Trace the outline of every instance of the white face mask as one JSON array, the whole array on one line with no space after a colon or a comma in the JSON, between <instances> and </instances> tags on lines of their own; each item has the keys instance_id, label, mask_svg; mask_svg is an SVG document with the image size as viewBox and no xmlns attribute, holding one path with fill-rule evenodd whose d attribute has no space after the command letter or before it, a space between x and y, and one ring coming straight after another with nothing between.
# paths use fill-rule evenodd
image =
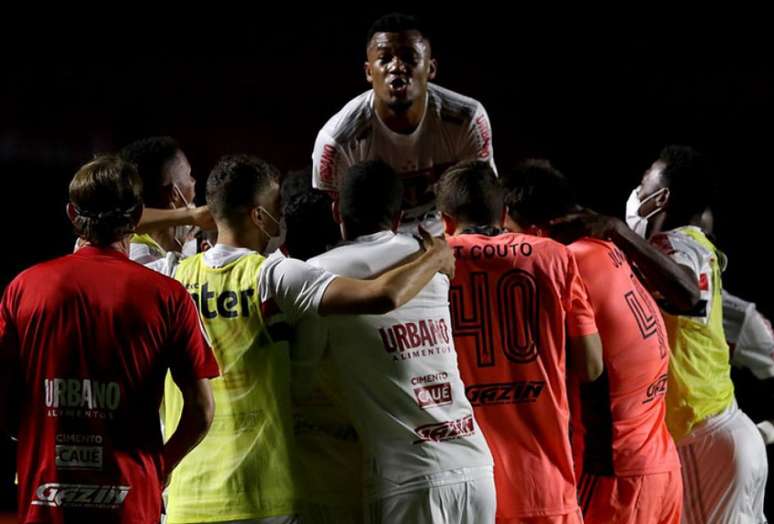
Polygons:
<instances>
[{"instance_id":1,"label":"white face mask","mask_svg":"<svg viewBox=\"0 0 774 524\"><path fill-rule=\"evenodd\" d=\"M183 258L197 254L197 241L195 236L198 231L198 227L191 225L175 226L175 231L174 238L180 249L180 252ZM173 183L173 189L187 208L192 209L196 207L194 203L188 201L177 185Z\"/></svg>"},{"instance_id":2,"label":"white face mask","mask_svg":"<svg viewBox=\"0 0 774 524\"><path fill-rule=\"evenodd\" d=\"M263 207L258 207L277 224L278 234L274 235L269 234L264 228L259 226L264 234L269 240L263 254L268 255L280 248L285 243L286 229L284 224L284 220L279 221Z\"/></svg>"},{"instance_id":3,"label":"white face mask","mask_svg":"<svg viewBox=\"0 0 774 524\"><path fill-rule=\"evenodd\" d=\"M642 206L647 202L665 192L668 192L668 188L662 188L641 201L639 197L639 192L641 186L636 187L638 188L633 189L626 203L626 222L629 228L644 239L647 233L648 220L656 214L662 211L663 207L658 207L646 216L642 217L639 213Z\"/></svg>"}]
</instances>

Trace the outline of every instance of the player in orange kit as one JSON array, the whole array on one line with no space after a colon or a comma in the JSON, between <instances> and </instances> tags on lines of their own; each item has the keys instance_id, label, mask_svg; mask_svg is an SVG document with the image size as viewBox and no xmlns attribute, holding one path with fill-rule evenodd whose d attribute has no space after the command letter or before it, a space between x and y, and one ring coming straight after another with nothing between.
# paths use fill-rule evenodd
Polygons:
<instances>
[{"instance_id":1,"label":"player in orange kit","mask_svg":"<svg viewBox=\"0 0 774 524\"><path fill-rule=\"evenodd\" d=\"M607 522L641 524L679 523L682 509L682 484L679 455L665 422L665 398L669 357L669 344L663 319L653 298L640 283L623 253L610 242L586 237L567 246L575 256L580 274L586 286L602 341L605 372L596 382L570 388L573 425L573 444L579 488L579 500L586 523ZM575 210L578 206L568 180L545 160L531 160L503 177L509 214L506 224L511 229L547 236L549 221Z\"/></svg>"},{"instance_id":2,"label":"player in orange kit","mask_svg":"<svg viewBox=\"0 0 774 524\"><path fill-rule=\"evenodd\" d=\"M581 523L582 518L578 507L569 436L569 411L566 390L566 345L569 341L569 365L582 380L594 380L602 371L601 345L591 308L573 256L564 246L550 239L503 231L501 227L505 214L502 190L491 167L481 161L457 165L444 175L437 186L438 205L458 264L450 293L454 338L466 393L494 457L498 523Z\"/></svg>"}]
</instances>

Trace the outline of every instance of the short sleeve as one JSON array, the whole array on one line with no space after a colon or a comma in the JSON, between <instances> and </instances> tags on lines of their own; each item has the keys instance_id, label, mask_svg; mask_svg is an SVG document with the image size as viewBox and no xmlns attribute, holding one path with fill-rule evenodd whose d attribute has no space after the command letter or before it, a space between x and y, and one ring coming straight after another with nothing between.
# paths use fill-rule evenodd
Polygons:
<instances>
[{"instance_id":1,"label":"short sleeve","mask_svg":"<svg viewBox=\"0 0 774 524\"><path fill-rule=\"evenodd\" d=\"M333 139L324 128L318 134L312 155L313 187L323 191L336 192L338 191L339 180L348 167L348 163L340 145Z\"/></svg>"},{"instance_id":2,"label":"short sleeve","mask_svg":"<svg viewBox=\"0 0 774 524\"><path fill-rule=\"evenodd\" d=\"M458 161L483 161L489 163L496 172L493 154L492 139L492 131L490 121L487 113L483 106L479 104L475 113L463 135L459 144Z\"/></svg>"},{"instance_id":3,"label":"short sleeve","mask_svg":"<svg viewBox=\"0 0 774 524\"><path fill-rule=\"evenodd\" d=\"M565 307L567 314L567 328L569 336L576 337L591 335L598 332L593 307L590 301L586 287L580 275L575 257L571 252L567 251L568 258L567 265L567 280L565 302Z\"/></svg>"},{"instance_id":4,"label":"short sleeve","mask_svg":"<svg viewBox=\"0 0 774 524\"><path fill-rule=\"evenodd\" d=\"M299 260L285 257L276 252L263 262L259 276L259 288L261 295L261 302L266 302L273 299L279 309L284 313L289 324L294 325L303 317L308 314L316 314L328 285L335 279L335 275Z\"/></svg>"}]
</instances>

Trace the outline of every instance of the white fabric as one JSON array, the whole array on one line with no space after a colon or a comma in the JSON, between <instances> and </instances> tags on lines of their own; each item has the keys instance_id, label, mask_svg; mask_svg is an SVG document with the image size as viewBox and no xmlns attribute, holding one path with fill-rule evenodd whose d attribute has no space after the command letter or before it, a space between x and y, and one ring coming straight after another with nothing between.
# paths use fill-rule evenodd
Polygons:
<instances>
[{"instance_id":1,"label":"white fabric","mask_svg":"<svg viewBox=\"0 0 774 524\"><path fill-rule=\"evenodd\" d=\"M446 471L491 466L493 460L475 419L459 374L453 340L448 302L449 280L439 273L415 298L393 312L379 316L370 315L329 317L319 319L325 330L305 329L306 321L298 327L295 346L309 354L319 354L321 343L332 356L346 401L366 454L366 478L368 496L379 496L390 493L394 485L425 476L425 486L432 482L429 476ZM363 237L310 260L310 264L348 277L363 278L380 273L418 250L417 240L388 231Z\"/></svg>"},{"instance_id":2,"label":"white fabric","mask_svg":"<svg viewBox=\"0 0 774 524\"><path fill-rule=\"evenodd\" d=\"M732 362L734 366L749 369L758 379L762 380L774 377L774 333L770 322L757 311L755 304L742 299L723 291L723 323L727 341L733 349Z\"/></svg>"},{"instance_id":3,"label":"white fabric","mask_svg":"<svg viewBox=\"0 0 774 524\"><path fill-rule=\"evenodd\" d=\"M314 267L302 261L285 257L280 251L276 251L263 262L259 275L259 287L262 303L273 299L279 308L285 315L287 322L292 325L298 322L301 318L310 313L316 314L328 285L335 279L335 275L318 267Z\"/></svg>"},{"instance_id":4,"label":"white fabric","mask_svg":"<svg viewBox=\"0 0 774 524\"><path fill-rule=\"evenodd\" d=\"M393 495L370 501L366 510L365 523L372 524L416 523L429 524L489 524L495 522L496 506L496 492L493 477L490 468L488 476L483 476L474 480L421 488L421 489Z\"/></svg>"},{"instance_id":5,"label":"white fabric","mask_svg":"<svg viewBox=\"0 0 774 524\"><path fill-rule=\"evenodd\" d=\"M715 258L715 253L707 249L692 238L679 230L673 230L655 235L650 239L651 244L668 256L677 263L691 269L696 277L700 290L700 300L706 302L706 308L704 316L691 317L705 324L709 321L713 299L713 293L712 262ZM693 226L687 226L691 228L698 229Z\"/></svg>"},{"instance_id":6,"label":"white fabric","mask_svg":"<svg viewBox=\"0 0 774 524\"><path fill-rule=\"evenodd\" d=\"M756 425L766 445L774 443L774 424L770 421L766 420L761 422Z\"/></svg>"},{"instance_id":7,"label":"white fabric","mask_svg":"<svg viewBox=\"0 0 774 524\"><path fill-rule=\"evenodd\" d=\"M755 424L734 403L730 408L719 415L708 418L677 444L682 466L682 475L684 487L684 500L682 523L691 524L765 523L766 519L763 513L763 502L768 469L765 445Z\"/></svg>"},{"instance_id":8,"label":"white fabric","mask_svg":"<svg viewBox=\"0 0 774 524\"><path fill-rule=\"evenodd\" d=\"M487 161L494 167L490 124L487 113L481 104L477 101L431 83L428 87L428 94L426 112L420 124L414 132L406 135L393 132L379 118L373 108L374 92L370 90L353 99L328 121L318 134L312 155L314 187L327 191L337 191L340 178L347 168L358 162L377 159L387 162L403 177L405 189L404 212L402 231L413 233L419 220L435 234L442 233L442 226L435 209L432 186L445 169L461 161L474 160Z\"/></svg>"}]
</instances>

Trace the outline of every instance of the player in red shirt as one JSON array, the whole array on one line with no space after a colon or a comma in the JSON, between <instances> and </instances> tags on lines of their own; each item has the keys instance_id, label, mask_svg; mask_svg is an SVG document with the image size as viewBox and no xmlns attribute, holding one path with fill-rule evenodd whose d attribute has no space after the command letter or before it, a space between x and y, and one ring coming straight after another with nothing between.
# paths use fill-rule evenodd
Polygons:
<instances>
[{"instance_id":1,"label":"player in red shirt","mask_svg":"<svg viewBox=\"0 0 774 524\"><path fill-rule=\"evenodd\" d=\"M198 442L209 428L214 408L208 379L219 375L217 364L202 331L194 304L182 285L127 259L128 239L142 212L141 184L133 166L111 156L103 156L83 166L70 182L68 214L85 246L74 254L36 265L17 276L6 289L0 304L0 400L0 426L18 433L19 515L20 523L159 523L162 488L170 471ZM162 440L158 414L167 369L184 393L185 407L181 424L165 445ZM8 414L11 408L17 412L11 425Z\"/></svg>"},{"instance_id":2,"label":"player in red shirt","mask_svg":"<svg viewBox=\"0 0 774 524\"><path fill-rule=\"evenodd\" d=\"M669 343L665 326L657 304L635 275L624 254L613 243L586 237L567 246L575 256L580 274L586 285L603 345L604 374L595 382L570 388L573 424L573 445L579 484L579 499L586 522L608 522L640 524L679 523L682 509L682 485L679 456L665 421L665 398L669 357ZM545 160L531 160L503 177L509 214L506 224L510 229L548 236L548 221L574 211L578 206L568 180Z\"/></svg>"},{"instance_id":3,"label":"player in red shirt","mask_svg":"<svg viewBox=\"0 0 774 524\"><path fill-rule=\"evenodd\" d=\"M501 227L505 213L502 190L491 167L481 161L457 165L446 173L437 186L438 204L457 262L456 274L450 292L454 338L467 397L474 406L475 416L487 440L495 460L498 523L580 523L569 435L570 416L566 391L566 344L570 347L569 360L572 371L585 380L594 380L602 371L601 345L591 308L573 256L564 246L550 239L503 231Z\"/></svg>"}]
</instances>

